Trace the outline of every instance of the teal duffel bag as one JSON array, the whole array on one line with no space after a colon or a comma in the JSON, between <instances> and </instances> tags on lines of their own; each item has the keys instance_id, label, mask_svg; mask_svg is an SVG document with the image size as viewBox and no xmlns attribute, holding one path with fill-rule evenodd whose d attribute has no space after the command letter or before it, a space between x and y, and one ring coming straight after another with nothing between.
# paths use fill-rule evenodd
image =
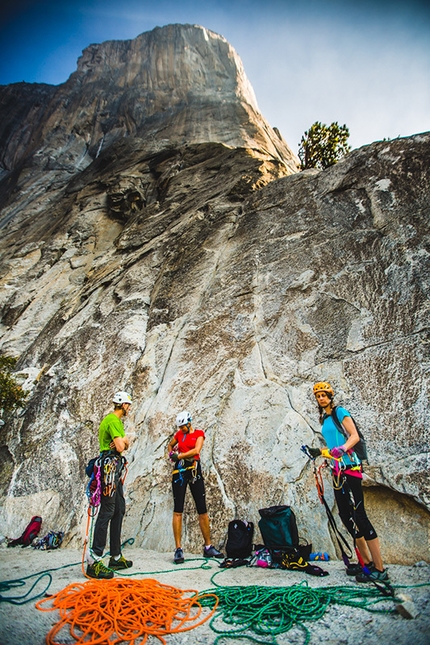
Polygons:
<instances>
[{"instance_id":1,"label":"teal duffel bag","mask_svg":"<svg viewBox=\"0 0 430 645\"><path fill-rule=\"evenodd\" d=\"M258 510L261 517L258 524L264 543L264 545L270 549L288 550L293 549L298 549L299 545L299 538L297 525L295 515L290 506L280 505Z\"/></svg>"}]
</instances>

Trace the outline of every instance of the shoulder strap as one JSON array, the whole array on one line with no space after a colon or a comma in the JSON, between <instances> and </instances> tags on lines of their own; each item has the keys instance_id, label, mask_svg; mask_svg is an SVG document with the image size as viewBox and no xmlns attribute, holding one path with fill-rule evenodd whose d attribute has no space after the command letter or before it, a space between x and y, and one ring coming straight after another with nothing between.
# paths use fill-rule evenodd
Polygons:
<instances>
[{"instance_id":1,"label":"shoulder strap","mask_svg":"<svg viewBox=\"0 0 430 645\"><path fill-rule=\"evenodd\" d=\"M366 443L364 438L361 432L352 416L350 416L357 430L359 438L358 442L352 449L360 461L368 460ZM332 418L334 423L337 428L348 441L349 436L347 432L343 426L340 422L337 416L336 409L335 405L332 410Z\"/></svg>"},{"instance_id":2,"label":"shoulder strap","mask_svg":"<svg viewBox=\"0 0 430 645\"><path fill-rule=\"evenodd\" d=\"M334 406L332 409L331 415L334 423L336 427L347 440L348 438L348 434L343 426L339 420L337 416L336 407L338 406Z\"/></svg>"}]
</instances>

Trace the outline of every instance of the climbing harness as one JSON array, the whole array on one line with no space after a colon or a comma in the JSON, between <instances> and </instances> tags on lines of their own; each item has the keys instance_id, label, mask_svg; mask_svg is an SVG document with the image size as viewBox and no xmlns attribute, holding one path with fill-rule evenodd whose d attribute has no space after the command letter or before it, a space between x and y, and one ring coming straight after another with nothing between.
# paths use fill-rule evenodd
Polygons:
<instances>
[{"instance_id":1,"label":"climbing harness","mask_svg":"<svg viewBox=\"0 0 430 645\"><path fill-rule=\"evenodd\" d=\"M327 458L334 459L326 449L321 450L321 455L327 459L317 468L316 463L316 457L311 455L308 445L304 445L300 448L304 453L312 462L313 472L316 484L318 496L325 509L330 527L332 530L340 550L343 562L347 568L350 566L350 560L352 553L348 543L339 530L334 517L324 497L324 487L322 473L323 469L329 467ZM338 491L345 486L348 490L349 497L352 510L352 519L356 527L355 514L355 502L351 491L344 476L342 467L340 467L339 472L333 475L333 483L334 487L339 486ZM394 597L394 589L388 581L376 581L370 578L370 580L384 596L389 596ZM354 539L354 549L359 563L365 575L370 576L370 571L365 564ZM341 463L341 458L334 460ZM353 469L349 465L348 468Z\"/></svg>"},{"instance_id":2,"label":"climbing harness","mask_svg":"<svg viewBox=\"0 0 430 645\"><path fill-rule=\"evenodd\" d=\"M103 496L113 497L116 491L117 481L120 480L123 484L127 473L126 465L127 461L124 456L110 452L106 453L101 453L101 466L103 482L102 491Z\"/></svg>"},{"instance_id":3,"label":"climbing harness","mask_svg":"<svg viewBox=\"0 0 430 645\"><path fill-rule=\"evenodd\" d=\"M193 465L185 466L186 460L183 459L177 462L178 466L175 470L172 471L172 475L179 475L172 483L184 483L185 479L183 473L190 470L192 478L191 480L193 484L196 481L198 477L197 473L198 461L194 460L192 464Z\"/></svg>"},{"instance_id":4,"label":"climbing harness","mask_svg":"<svg viewBox=\"0 0 430 645\"><path fill-rule=\"evenodd\" d=\"M115 451L108 451L104 451L97 457L90 460L86 468L86 473L90 479L86 488L86 493L90 506L97 507L101 504L101 495L112 497L115 493L118 479L124 484L127 472L127 459Z\"/></svg>"}]
</instances>

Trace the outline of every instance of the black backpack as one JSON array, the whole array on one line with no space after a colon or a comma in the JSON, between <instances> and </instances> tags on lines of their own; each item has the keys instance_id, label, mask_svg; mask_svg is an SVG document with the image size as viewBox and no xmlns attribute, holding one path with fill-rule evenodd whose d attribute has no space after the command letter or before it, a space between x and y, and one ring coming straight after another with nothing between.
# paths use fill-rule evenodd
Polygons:
<instances>
[{"instance_id":1,"label":"black backpack","mask_svg":"<svg viewBox=\"0 0 430 645\"><path fill-rule=\"evenodd\" d=\"M271 549L286 551L296 551L299 547L299 537L296 518L294 513L290 506L280 505L258 510L261 517L258 523L259 527L265 546Z\"/></svg>"},{"instance_id":2,"label":"black backpack","mask_svg":"<svg viewBox=\"0 0 430 645\"><path fill-rule=\"evenodd\" d=\"M227 558L246 558L250 556L252 552L254 528L254 524L251 522L246 522L236 519L229 522L226 546Z\"/></svg>"},{"instance_id":3,"label":"black backpack","mask_svg":"<svg viewBox=\"0 0 430 645\"><path fill-rule=\"evenodd\" d=\"M368 461L366 442L363 435L360 430L357 423L353 417L351 416L353 422L357 429L360 440L353 448L353 450L356 454L360 461ZM336 427L347 440L349 436L345 429L337 417L336 406L332 407L331 415L334 423Z\"/></svg>"}]
</instances>

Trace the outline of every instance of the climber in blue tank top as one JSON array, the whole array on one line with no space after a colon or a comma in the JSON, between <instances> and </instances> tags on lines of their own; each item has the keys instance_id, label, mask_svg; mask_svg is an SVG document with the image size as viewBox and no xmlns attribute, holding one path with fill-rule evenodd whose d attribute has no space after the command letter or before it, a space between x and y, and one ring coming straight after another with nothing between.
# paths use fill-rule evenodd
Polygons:
<instances>
[{"instance_id":1,"label":"climber in blue tank top","mask_svg":"<svg viewBox=\"0 0 430 645\"><path fill-rule=\"evenodd\" d=\"M331 414L326 414L323 419L322 428L322 434L327 446L331 450L345 443L345 437L336 426L334 422ZM362 478L362 469L358 467L361 463L353 448L347 451L340 457L340 461L335 461L332 465L336 473L342 468L343 472ZM348 410L340 406L336 406L336 411L337 417L340 423L344 422L345 417L349 418L350 422L352 422L351 416Z\"/></svg>"},{"instance_id":2,"label":"climber in blue tank top","mask_svg":"<svg viewBox=\"0 0 430 645\"><path fill-rule=\"evenodd\" d=\"M352 537L363 561L371 575L364 574L360 565L350 565L347 570L347 575L356 575L357 582L388 581L388 574L383 565L378 536L365 511L362 487L362 465L353 448L360 440L359 434L350 414L345 408L336 407L336 415L346 434L340 432L332 418L334 391L330 384L326 382L317 382L312 389L319 408L320 421L322 425L322 434L332 458L331 462L334 494L340 517L344 525ZM313 456L321 452L317 447L309 450Z\"/></svg>"}]
</instances>

